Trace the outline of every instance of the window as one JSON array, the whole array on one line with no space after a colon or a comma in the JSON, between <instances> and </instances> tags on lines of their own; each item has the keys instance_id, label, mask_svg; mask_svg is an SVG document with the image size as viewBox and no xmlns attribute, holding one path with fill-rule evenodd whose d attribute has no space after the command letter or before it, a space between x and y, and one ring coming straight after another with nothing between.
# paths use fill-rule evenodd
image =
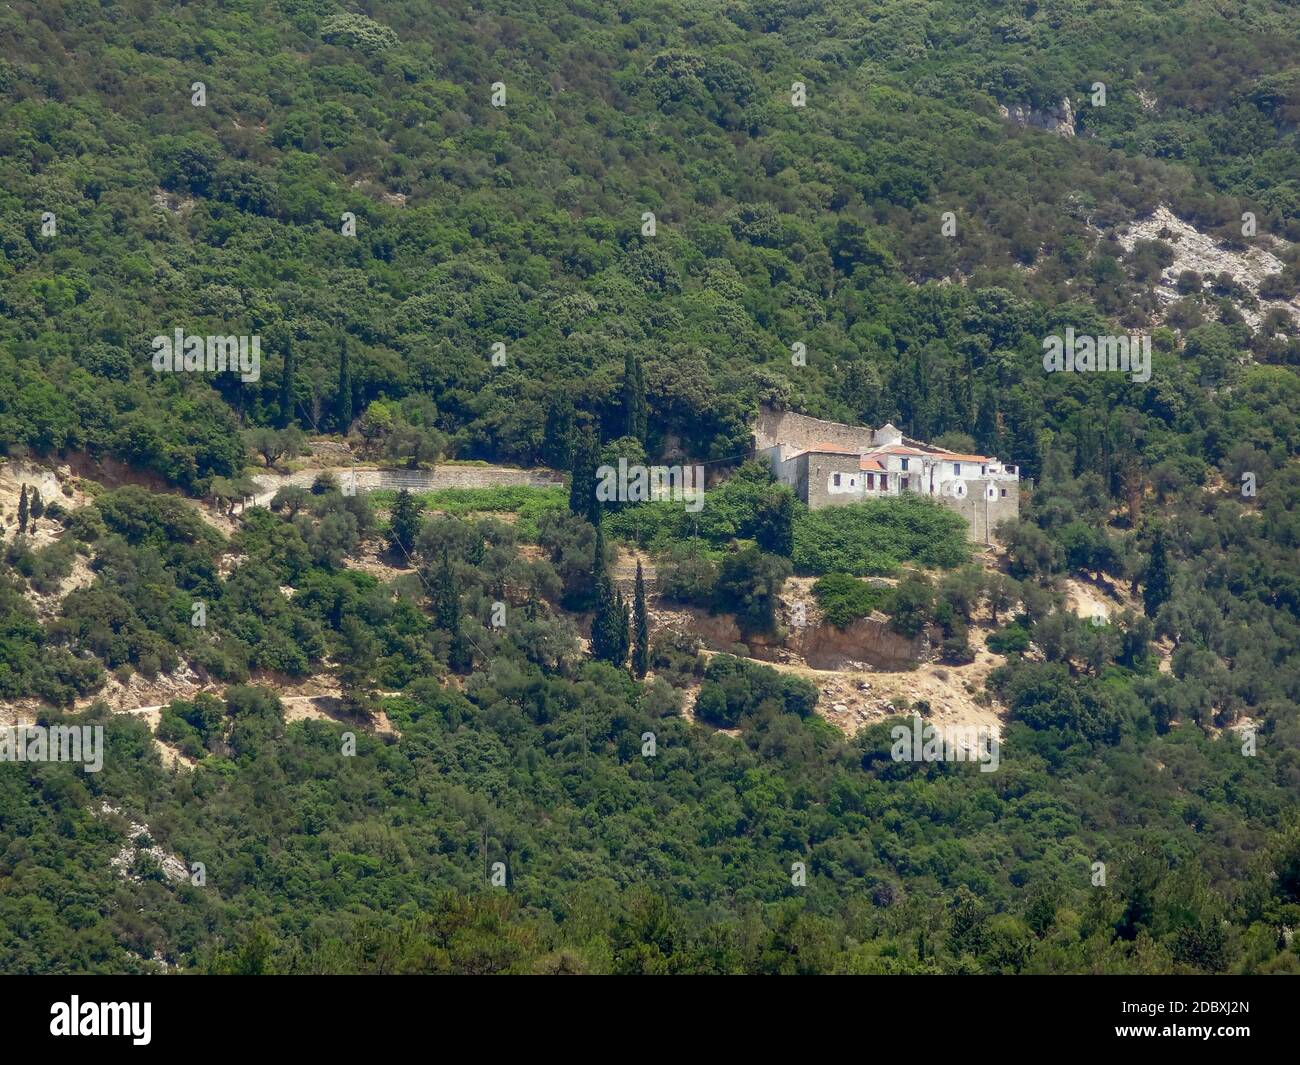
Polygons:
<instances>
[{"instance_id":1,"label":"window","mask_svg":"<svg viewBox=\"0 0 1300 1065\"><path fill-rule=\"evenodd\" d=\"M960 463L953 463L953 469L954 475L960 476L961 472L961 468Z\"/></svg>"},{"instance_id":2,"label":"window","mask_svg":"<svg viewBox=\"0 0 1300 1065\"><path fill-rule=\"evenodd\" d=\"M908 490L909 486L910 478L906 476L900 478L900 490L904 491Z\"/></svg>"},{"instance_id":3,"label":"window","mask_svg":"<svg viewBox=\"0 0 1300 1065\"><path fill-rule=\"evenodd\" d=\"M908 471L909 467L909 459L906 457L901 457L901 471Z\"/></svg>"},{"instance_id":4,"label":"window","mask_svg":"<svg viewBox=\"0 0 1300 1065\"><path fill-rule=\"evenodd\" d=\"M874 490L875 486L875 474L868 472L866 476L866 486L868 490Z\"/></svg>"},{"instance_id":5,"label":"window","mask_svg":"<svg viewBox=\"0 0 1300 1065\"><path fill-rule=\"evenodd\" d=\"M988 471L987 465L981 465L981 476L986 476Z\"/></svg>"},{"instance_id":6,"label":"window","mask_svg":"<svg viewBox=\"0 0 1300 1065\"><path fill-rule=\"evenodd\" d=\"M833 476L833 485L838 487L840 484L840 474L836 472Z\"/></svg>"},{"instance_id":7,"label":"window","mask_svg":"<svg viewBox=\"0 0 1300 1065\"><path fill-rule=\"evenodd\" d=\"M1007 491L1004 487L1001 490L1001 494L1002 498L1007 496Z\"/></svg>"}]
</instances>

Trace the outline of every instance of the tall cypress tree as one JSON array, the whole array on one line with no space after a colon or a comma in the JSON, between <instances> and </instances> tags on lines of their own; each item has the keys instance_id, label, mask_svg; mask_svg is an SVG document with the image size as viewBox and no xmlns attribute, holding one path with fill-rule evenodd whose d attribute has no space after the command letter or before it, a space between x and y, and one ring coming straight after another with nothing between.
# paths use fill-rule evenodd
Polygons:
<instances>
[{"instance_id":1,"label":"tall cypress tree","mask_svg":"<svg viewBox=\"0 0 1300 1065\"><path fill-rule=\"evenodd\" d=\"M473 661L467 653L466 641L461 631L459 594L448 553L444 550L443 561L436 589L435 622L438 628L448 631L451 639L447 666L454 672L463 672Z\"/></svg>"},{"instance_id":2,"label":"tall cypress tree","mask_svg":"<svg viewBox=\"0 0 1300 1065\"><path fill-rule=\"evenodd\" d=\"M998 409L996 392L992 388L985 390L978 405L978 410L973 434L978 447L992 454L998 454ZM1008 457L1003 455L1009 461L1013 461Z\"/></svg>"},{"instance_id":3,"label":"tall cypress tree","mask_svg":"<svg viewBox=\"0 0 1300 1065\"><path fill-rule=\"evenodd\" d=\"M574 408L567 394L563 394L553 397L548 407L543 439L541 447L541 456L544 462L553 469L561 469L570 468L573 461L574 447Z\"/></svg>"},{"instance_id":4,"label":"tall cypress tree","mask_svg":"<svg viewBox=\"0 0 1300 1065\"><path fill-rule=\"evenodd\" d=\"M291 334L285 341L285 348L284 367L280 387L279 402L281 427L286 428L294 422L296 359Z\"/></svg>"},{"instance_id":5,"label":"tall cypress tree","mask_svg":"<svg viewBox=\"0 0 1300 1065\"><path fill-rule=\"evenodd\" d=\"M1021 388L1017 387L1010 392L1005 410L1006 418L1006 432L997 452L998 458L1019 465L1022 479L1026 476L1038 477L1041 468L1037 420L1037 409Z\"/></svg>"},{"instance_id":6,"label":"tall cypress tree","mask_svg":"<svg viewBox=\"0 0 1300 1065\"><path fill-rule=\"evenodd\" d=\"M637 563L634 591L633 613L634 621L634 640L632 656L632 669L635 676L640 679L644 678L648 670L649 656L649 642L648 619L645 597L645 588L641 563L639 559Z\"/></svg>"},{"instance_id":7,"label":"tall cypress tree","mask_svg":"<svg viewBox=\"0 0 1300 1065\"><path fill-rule=\"evenodd\" d=\"M621 596L617 596L604 562L604 542L603 530L597 526L593 565L595 592L595 607L592 621L590 642L592 655L598 659L620 666L626 657L626 620L625 609L621 602Z\"/></svg>"},{"instance_id":8,"label":"tall cypress tree","mask_svg":"<svg viewBox=\"0 0 1300 1065\"><path fill-rule=\"evenodd\" d=\"M574 444L569 506L572 513L585 518L594 525L600 525L601 507L596 495L596 474L599 462L599 439L594 429L587 424L578 433Z\"/></svg>"},{"instance_id":9,"label":"tall cypress tree","mask_svg":"<svg viewBox=\"0 0 1300 1065\"><path fill-rule=\"evenodd\" d=\"M627 662L631 646L630 625L630 608L620 589L616 597L616 621L617 619L615 654L614 664L621 667Z\"/></svg>"},{"instance_id":10,"label":"tall cypress tree","mask_svg":"<svg viewBox=\"0 0 1300 1065\"><path fill-rule=\"evenodd\" d=\"M353 418L353 402L347 339L345 335L340 342L340 362L338 392L336 403L337 418L339 431L346 434L350 428Z\"/></svg>"},{"instance_id":11,"label":"tall cypress tree","mask_svg":"<svg viewBox=\"0 0 1300 1065\"><path fill-rule=\"evenodd\" d=\"M638 404L638 437L643 444L647 443L648 437L648 405L646 397L643 366L639 357L636 364Z\"/></svg>"},{"instance_id":12,"label":"tall cypress tree","mask_svg":"<svg viewBox=\"0 0 1300 1065\"><path fill-rule=\"evenodd\" d=\"M421 504L404 488L398 492L390 517L390 544L403 554L408 555L413 551L415 541L420 529L421 521Z\"/></svg>"},{"instance_id":13,"label":"tall cypress tree","mask_svg":"<svg viewBox=\"0 0 1300 1065\"><path fill-rule=\"evenodd\" d=\"M18 521L18 530L21 535L26 532L28 519L29 507L27 488L26 484L22 483L17 515Z\"/></svg>"},{"instance_id":14,"label":"tall cypress tree","mask_svg":"<svg viewBox=\"0 0 1300 1065\"><path fill-rule=\"evenodd\" d=\"M625 352L622 395L624 419L624 435L630 437L637 437L637 403L636 390L637 380L635 356L630 349Z\"/></svg>"},{"instance_id":15,"label":"tall cypress tree","mask_svg":"<svg viewBox=\"0 0 1300 1065\"><path fill-rule=\"evenodd\" d=\"M41 496L37 487L33 486L30 499L29 510L31 521L31 530L35 533L36 525L36 520L42 517L45 511L45 506Z\"/></svg>"},{"instance_id":16,"label":"tall cypress tree","mask_svg":"<svg viewBox=\"0 0 1300 1065\"><path fill-rule=\"evenodd\" d=\"M648 421L643 372L640 361L630 349L625 355L623 390L623 398L625 435L636 438L644 444L646 440Z\"/></svg>"},{"instance_id":17,"label":"tall cypress tree","mask_svg":"<svg viewBox=\"0 0 1300 1065\"><path fill-rule=\"evenodd\" d=\"M1154 617L1163 603L1167 601L1171 593L1171 577L1165 537L1163 529L1157 529L1153 539L1150 558L1145 572L1143 592L1144 606L1147 616Z\"/></svg>"}]
</instances>

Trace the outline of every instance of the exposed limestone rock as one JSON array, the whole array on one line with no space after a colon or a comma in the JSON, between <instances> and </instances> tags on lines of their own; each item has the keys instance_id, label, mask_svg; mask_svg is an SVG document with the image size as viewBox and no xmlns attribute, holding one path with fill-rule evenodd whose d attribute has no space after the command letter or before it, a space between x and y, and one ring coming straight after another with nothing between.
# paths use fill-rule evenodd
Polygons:
<instances>
[{"instance_id":1,"label":"exposed limestone rock","mask_svg":"<svg viewBox=\"0 0 1300 1065\"><path fill-rule=\"evenodd\" d=\"M148 825L134 821L120 809L106 802L101 802L100 813L106 815L117 815L125 818L129 823L126 843L110 863L122 878L138 882L142 879L132 872L139 853L147 854L156 862L167 879L178 882L190 879L190 871L181 858L168 852L156 844L149 847L140 847L136 841L141 835L150 836Z\"/></svg>"},{"instance_id":2,"label":"exposed limestone rock","mask_svg":"<svg viewBox=\"0 0 1300 1065\"><path fill-rule=\"evenodd\" d=\"M1223 273L1229 274L1235 282L1257 297L1260 284L1266 276L1282 271L1284 263L1264 247L1252 246L1240 252L1223 246L1218 240L1177 217L1165 206L1161 205L1147 218L1137 221L1115 236L1125 251L1132 251L1138 241L1160 240L1174 250L1174 262L1163 271L1156 294L1163 304L1169 305L1181 298L1176 286L1178 275L1184 271L1195 271L1208 281ZM1257 328L1264 315L1274 308L1285 309L1294 320L1300 321L1300 301L1260 300L1257 307L1239 306L1240 313L1253 330Z\"/></svg>"},{"instance_id":3,"label":"exposed limestone rock","mask_svg":"<svg viewBox=\"0 0 1300 1065\"><path fill-rule=\"evenodd\" d=\"M1022 127L1029 127L1044 130L1065 137L1076 137L1075 116L1069 97L1063 97L1060 104L1055 108L1049 111L1027 108L1021 105L1004 106L999 104L999 112L1002 118L1013 122Z\"/></svg>"}]
</instances>

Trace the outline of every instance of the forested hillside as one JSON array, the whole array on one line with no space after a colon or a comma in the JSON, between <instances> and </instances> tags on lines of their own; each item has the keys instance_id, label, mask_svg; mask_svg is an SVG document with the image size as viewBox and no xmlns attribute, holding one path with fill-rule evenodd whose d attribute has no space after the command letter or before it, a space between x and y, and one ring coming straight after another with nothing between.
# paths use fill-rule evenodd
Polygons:
<instances>
[{"instance_id":1,"label":"forested hillside","mask_svg":"<svg viewBox=\"0 0 1300 1065\"><path fill-rule=\"evenodd\" d=\"M1300 471L1300 7L1280 0L814 0L645 2L230 0L164 6L140 0L13 0L0 9L0 691L8 716L106 725L105 768L0 764L0 971L413 972L1300 972ZM873 427L1018 464L1025 491L999 551L973 552L948 514L922 499L811 512L747 458L760 403ZM892 761L888 722L835 728L816 682L748 657L785 639L796 578L839 629L880 612L898 638L926 638L965 698L1003 721L1001 768ZM337 476L356 460L415 469L455 459L571 471L564 487L349 495ZM711 486L698 516L670 503L598 505L590 489L597 461L620 458L706 464ZM1043 339L1066 332L1151 336L1151 376L1043 372ZM155 337L260 337L255 373L157 372ZM1162 206L1232 255L1273 263L1260 278L1182 269L1177 233L1126 242L1127 230ZM642 561L657 567L653 607L733 621L742 643L716 649L648 620ZM322 446L348 457L309 487L284 485L266 507L237 508L258 476L326 466ZM324 677L339 712L302 719L289 693ZM1068 604L1080 583L1104 590L1117 609L1093 625ZM202 885L169 874L153 847L207 870ZM189 686L136 707L117 696L179 679ZM56 495L28 491L37 474L58 479Z\"/></svg>"}]
</instances>

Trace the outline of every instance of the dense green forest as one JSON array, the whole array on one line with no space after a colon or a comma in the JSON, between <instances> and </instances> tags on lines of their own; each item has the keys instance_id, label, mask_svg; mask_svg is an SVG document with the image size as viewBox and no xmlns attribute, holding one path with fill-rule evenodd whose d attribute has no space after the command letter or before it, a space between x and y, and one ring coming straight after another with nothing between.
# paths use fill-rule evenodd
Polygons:
<instances>
[{"instance_id":1,"label":"dense green forest","mask_svg":"<svg viewBox=\"0 0 1300 1065\"><path fill-rule=\"evenodd\" d=\"M0 763L0 971L815 973L1300 972L1300 378L1300 330L1226 277L1180 278L1178 300L1164 307L1153 284L1172 253L1159 239L1124 250L1119 231L1161 204L1232 249L1269 246L1283 265L1259 290L1278 300L1300 294L1300 7L1266 0L803 0L647 2L233 0L163 6L140 0L15 0L0 10L0 444L6 464L87 461L138 480L6 510L0 573L0 703L42 706L40 720L106 724L105 768ZM634 591L615 580L616 550L636 546L656 560L659 603L733 617L744 641L780 633L782 589L804 577L830 624L843 628L880 610L902 637L929 633L944 664L969 665L977 627L999 661L980 697L1005 711L1001 767L892 761L888 723L845 734L822 717L815 683L649 626L640 569ZM975 557L951 512L917 498L810 512L748 457L752 418L763 403L995 455L1020 466L1026 490L997 562ZM330 476L234 514L252 473L291 462L325 433L371 461L415 468L448 459L550 467L571 474L569 487L346 495ZM597 462L618 458L706 463L714 480L698 515L668 503L597 505L590 489ZM1153 335L1151 379L1042 372L1042 338L1065 331ZM261 337L257 376L154 371L152 340L175 332ZM95 700L110 678L159 677L184 667L214 689L164 706L156 736L187 759L166 767L146 723ZM338 681L345 720L291 720L275 685L325 674ZM1066 607L1066 578L1120 589L1134 606L1095 626ZM998 107L1052 113L1070 99L1075 136L1017 126ZM147 852L155 845L207 870L204 884L175 879ZM36 606L80 565L90 575L48 611Z\"/></svg>"}]
</instances>

